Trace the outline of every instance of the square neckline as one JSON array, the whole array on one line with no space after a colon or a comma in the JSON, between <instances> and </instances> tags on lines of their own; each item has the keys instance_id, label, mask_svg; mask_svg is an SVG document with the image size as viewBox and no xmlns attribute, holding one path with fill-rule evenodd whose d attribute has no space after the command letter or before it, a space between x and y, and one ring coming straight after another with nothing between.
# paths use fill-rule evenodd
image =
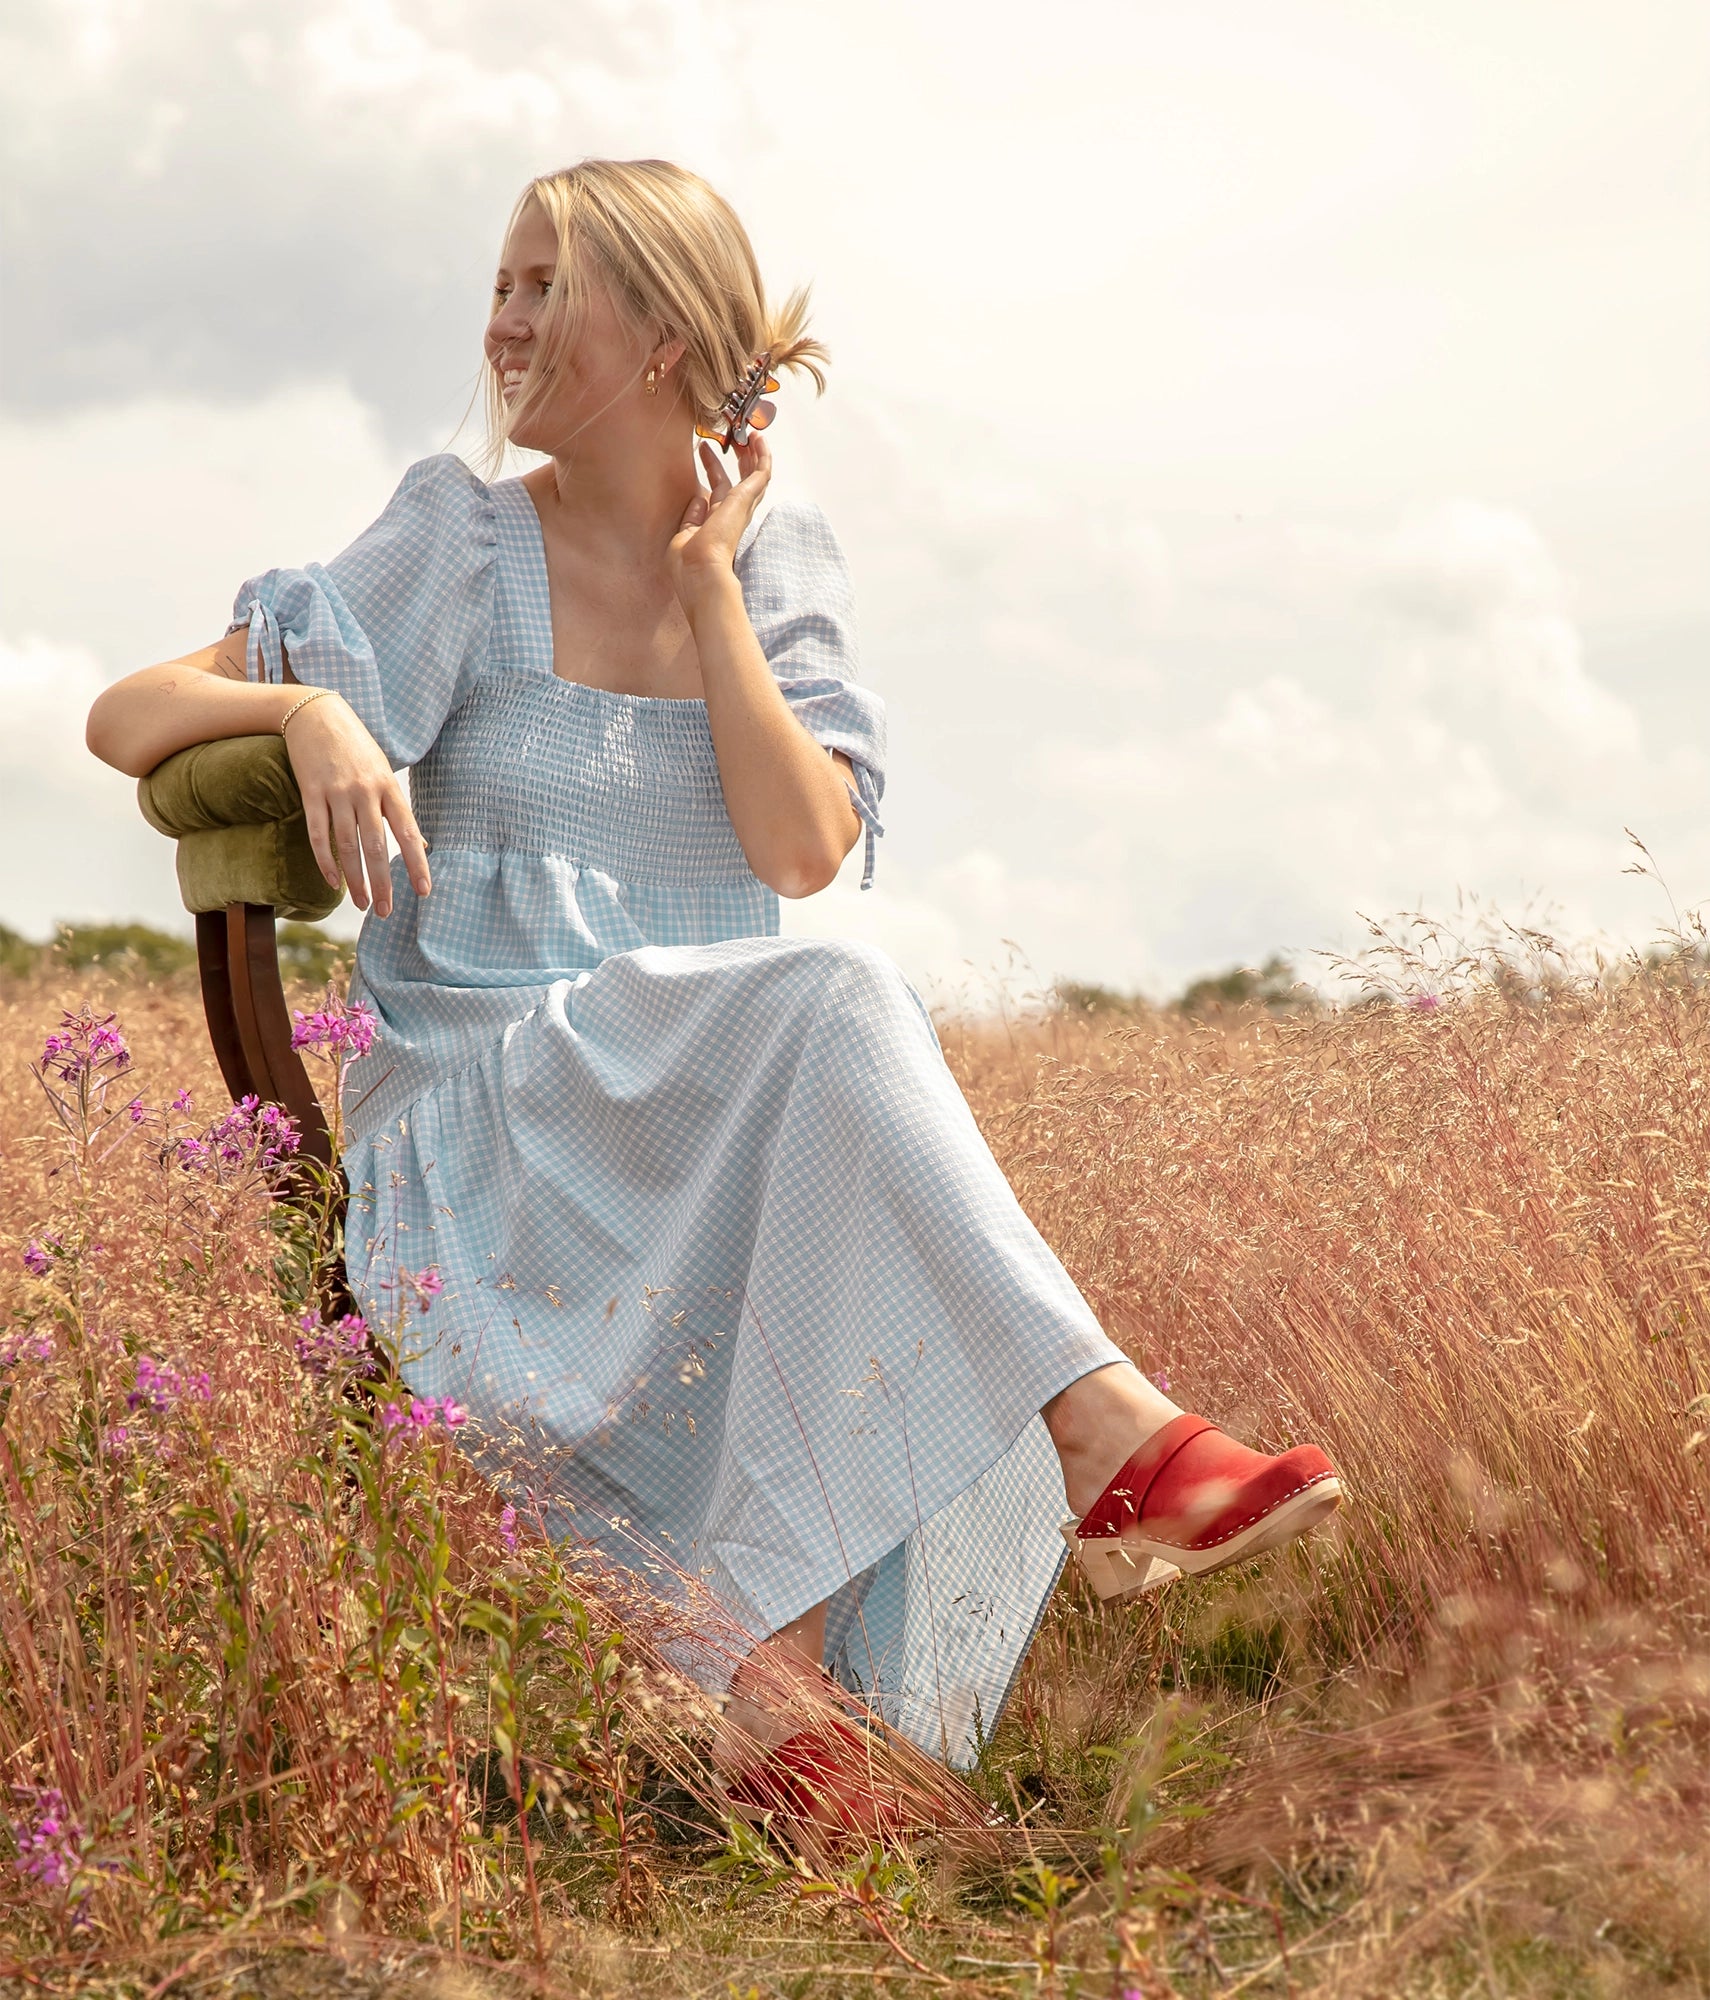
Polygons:
<instances>
[{"instance_id":1,"label":"square neckline","mask_svg":"<svg viewBox=\"0 0 1710 2000\"><path fill-rule=\"evenodd\" d=\"M623 703L683 710L706 710L705 696L675 697L650 696L602 687L559 675L554 665L555 647L551 630L550 578L544 542L544 526L533 496L521 475L516 475L489 490L496 492L503 487L514 488L520 505L526 508L529 530L529 551L546 608L546 678L565 688Z\"/></svg>"}]
</instances>

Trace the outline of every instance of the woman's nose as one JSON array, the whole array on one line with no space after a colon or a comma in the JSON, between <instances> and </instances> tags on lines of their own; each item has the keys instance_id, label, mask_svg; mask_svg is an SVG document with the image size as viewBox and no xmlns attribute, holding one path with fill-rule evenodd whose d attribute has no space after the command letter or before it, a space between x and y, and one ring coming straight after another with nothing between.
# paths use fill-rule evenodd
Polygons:
<instances>
[{"instance_id":1,"label":"woman's nose","mask_svg":"<svg viewBox=\"0 0 1710 2000\"><path fill-rule=\"evenodd\" d=\"M506 346L517 347L527 339L529 332L529 317L510 300L488 322L487 337L489 347L495 349Z\"/></svg>"}]
</instances>

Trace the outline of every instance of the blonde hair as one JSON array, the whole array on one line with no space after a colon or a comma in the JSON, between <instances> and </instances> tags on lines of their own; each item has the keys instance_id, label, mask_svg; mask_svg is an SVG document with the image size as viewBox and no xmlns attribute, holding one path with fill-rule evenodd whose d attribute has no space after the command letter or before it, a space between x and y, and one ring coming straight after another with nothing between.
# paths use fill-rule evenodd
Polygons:
<instances>
[{"instance_id":1,"label":"blonde hair","mask_svg":"<svg viewBox=\"0 0 1710 2000\"><path fill-rule=\"evenodd\" d=\"M708 423L757 357L766 355L772 372L787 368L806 373L823 394L826 347L806 333L808 288L797 288L776 311L769 306L750 240L731 206L701 177L667 161L586 159L572 167L534 179L518 198L509 227L536 201L556 228L559 254L553 288L534 323L540 358L548 364L562 357L573 341L591 275L605 281L619 310L643 334L684 343L682 356L672 371L698 422ZM502 455L514 424L542 377L532 368L520 394L507 409L495 373L487 371L488 432L496 458Z\"/></svg>"}]
</instances>

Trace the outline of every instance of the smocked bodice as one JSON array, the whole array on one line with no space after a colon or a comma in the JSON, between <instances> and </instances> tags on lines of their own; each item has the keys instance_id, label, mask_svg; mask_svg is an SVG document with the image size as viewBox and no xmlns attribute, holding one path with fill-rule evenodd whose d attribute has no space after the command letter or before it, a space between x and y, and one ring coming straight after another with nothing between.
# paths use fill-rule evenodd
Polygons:
<instances>
[{"instance_id":1,"label":"smocked bodice","mask_svg":"<svg viewBox=\"0 0 1710 2000\"><path fill-rule=\"evenodd\" d=\"M535 669L498 672L480 681L450 718L412 776L412 801L431 851L449 848L561 857L599 870L628 885L671 887L754 882L727 812L704 701L632 697L573 683Z\"/></svg>"}]
</instances>

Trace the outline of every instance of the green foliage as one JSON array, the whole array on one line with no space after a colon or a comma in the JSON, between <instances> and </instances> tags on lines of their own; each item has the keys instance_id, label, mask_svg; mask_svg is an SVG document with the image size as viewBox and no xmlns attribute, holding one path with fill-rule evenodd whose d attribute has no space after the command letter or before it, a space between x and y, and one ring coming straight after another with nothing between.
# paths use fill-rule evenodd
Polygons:
<instances>
[{"instance_id":1,"label":"green foliage","mask_svg":"<svg viewBox=\"0 0 1710 2000\"><path fill-rule=\"evenodd\" d=\"M154 981L193 971L196 965L196 946L191 939L138 922L116 923L60 924L50 944L39 944L0 923L0 976L29 977L45 967L50 952L58 963L78 971L97 966ZM318 925L285 921L276 928L281 976L287 981L322 985L347 978L355 952L352 942L331 937Z\"/></svg>"},{"instance_id":2,"label":"green foliage","mask_svg":"<svg viewBox=\"0 0 1710 2000\"><path fill-rule=\"evenodd\" d=\"M0 924L0 975L25 977L35 972L41 964L44 949L4 924Z\"/></svg>"},{"instance_id":3,"label":"green foliage","mask_svg":"<svg viewBox=\"0 0 1710 2000\"><path fill-rule=\"evenodd\" d=\"M1272 954L1258 967L1242 966L1196 979L1170 1005L1174 1010L1196 1017L1212 1016L1249 1007L1259 1008L1276 1016L1315 1008L1316 1001L1310 989L1297 983L1293 966L1279 954ZM1095 983L1061 979L1050 990L1055 1010L1064 1014L1135 1018L1153 1011L1153 1004L1139 991L1126 991Z\"/></svg>"},{"instance_id":4,"label":"green foliage","mask_svg":"<svg viewBox=\"0 0 1710 2000\"><path fill-rule=\"evenodd\" d=\"M1203 1638L1184 1642L1180 1663L1187 1685L1214 1687L1242 1701L1263 1701L1283 1686L1289 1661L1287 1634L1282 1620L1274 1616L1248 1616L1238 1600Z\"/></svg>"},{"instance_id":5,"label":"green foliage","mask_svg":"<svg viewBox=\"0 0 1710 2000\"><path fill-rule=\"evenodd\" d=\"M195 968L196 948L190 940L135 922L79 925L59 924L52 948L63 963L79 971L98 965L114 970L136 972L151 980L166 978Z\"/></svg>"},{"instance_id":6,"label":"green foliage","mask_svg":"<svg viewBox=\"0 0 1710 2000\"><path fill-rule=\"evenodd\" d=\"M1147 1010L1149 1003L1139 993L1126 993L1100 984L1059 979L1051 989L1051 998L1058 1011L1071 1014L1104 1015L1133 1015Z\"/></svg>"},{"instance_id":7,"label":"green foliage","mask_svg":"<svg viewBox=\"0 0 1710 2000\"><path fill-rule=\"evenodd\" d=\"M1253 1007L1278 1015L1310 1009L1315 1003L1310 990L1297 984L1293 967L1281 955L1273 954L1259 967L1234 967L1220 974L1205 976L1191 983L1173 1004L1180 1011L1197 1017Z\"/></svg>"},{"instance_id":8,"label":"green foliage","mask_svg":"<svg viewBox=\"0 0 1710 2000\"><path fill-rule=\"evenodd\" d=\"M354 957L354 944L330 937L316 924L290 921L277 925L277 949L281 974L284 979L323 984L342 975L347 976Z\"/></svg>"}]
</instances>

